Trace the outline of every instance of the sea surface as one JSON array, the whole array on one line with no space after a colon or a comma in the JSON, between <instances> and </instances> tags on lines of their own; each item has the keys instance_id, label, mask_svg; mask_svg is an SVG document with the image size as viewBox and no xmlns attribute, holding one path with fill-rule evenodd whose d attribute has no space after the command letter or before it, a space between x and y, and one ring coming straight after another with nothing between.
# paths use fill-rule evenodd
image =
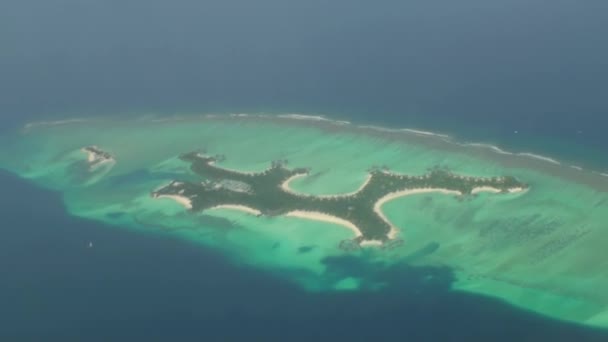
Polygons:
<instances>
[{"instance_id":1,"label":"sea surface","mask_svg":"<svg viewBox=\"0 0 608 342\"><path fill-rule=\"evenodd\" d=\"M447 340L540 341L604 341L608 335L602 331L548 319L512 307L494 299L448 291L452 277L450 270L398 267L378 276L394 285L380 292L362 294L354 292L311 293L258 269L236 266L217 253L174 239L135 233L67 215L59 194L44 190L3 171L0 175L0 186L12 196L2 196L0 210L3 220L0 244L0 270L3 276L0 288L2 302L0 338L7 341L130 341L199 340L204 339L241 340L253 337L265 340L347 339L353 341L376 339ZM345 258L333 262L358 273L370 266ZM435 279L431 284L424 279L431 273ZM93 249L87 247L89 240L95 242Z\"/></svg>"},{"instance_id":2,"label":"sea surface","mask_svg":"<svg viewBox=\"0 0 608 342\"><path fill-rule=\"evenodd\" d=\"M607 334L590 326L605 326L606 292L596 290L606 284L598 243L605 240L606 176L535 157L497 152L487 147L463 145L440 136L372 128L299 116L269 117L235 116L108 118L38 123L2 137L1 165L40 187L59 191L38 205L40 189L7 175L7 218L26 238L9 231L7 252L33 254L32 269L18 267L22 258L6 255L8 275L20 269L8 286L18 293L9 301L21 315L10 315L18 324L7 325L9 337L44 336L85 339L82 334L96 338L163 338L163 334L185 338L213 337L238 339L251 334L271 338L338 338L360 339L401 337L405 331L416 339L503 339L606 338ZM311 176L294 181L295 190L313 194L347 193L360 186L370 165L385 165L396 172L418 175L439 164L457 173L476 176L514 175L532 185L527 194L483 195L461 202L443 195L414 196L393 201L382 209L401 229L399 235L407 244L388 252L372 247L353 253L340 250L337 243L353 237L351 231L329 224L281 217L259 218L226 209L193 215L171 200L151 198L150 191L172 180L199 180L177 156L180 152L201 148L226 155L223 167L251 171L266 169L270 160L287 158L292 167L312 167ZM80 148L94 143L111 152L116 160L91 171ZM56 224L38 214L38 208L59 220ZM374 328L351 329L374 321ZM64 243L58 246L47 240L48 235ZM230 329L231 324L245 324L240 330ZM45 312L58 322L48 324ZM58 260L37 253L57 254ZM10 188L20 183L27 191ZM454 329L435 330L437 324ZM40 228L45 234L43 239L35 233ZM156 322L173 321L176 326ZM64 229L80 230L74 235ZM142 330L147 324L158 328ZM116 305L107 305L115 297Z\"/></svg>"},{"instance_id":3,"label":"sea surface","mask_svg":"<svg viewBox=\"0 0 608 342\"><path fill-rule=\"evenodd\" d=\"M503 145L608 169L604 151L608 146L604 131L607 124L608 46L603 43L608 32L605 24L608 2L591 0L583 5L567 0L545 1L533 0L495 1L473 0L403 1L387 0L375 5L363 0L289 2L264 0L253 3L243 0L215 0L199 1L129 0L120 4L115 1L83 1L4 0L0 6L0 38L4 45L0 66L0 110L4 123L19 122L25 117L43 120L72 116L191 112L258 112L319 114L383 126L416 128L453 134L464 140Z\"/></svg>"},{"instance_id":4,"label":"sea surface","mask_svg":"<svg viewBox=\"0 0 608 342\"><path fill-rule=\"evenodd\" d=\"M316 232L285 232L290 237L275 254L261 253L267 242L242 244L249 236L212 240L196 235L138 228L121 213L90 210L95 204L127 202L124 196L101 189L93 196L70 186L60 168L18 176L18 151L47 158L68 140L39 137L31 140L12 139L27 123L75 118L119 120L157 119L231 113L321 115L338 120L393 129L408 128L450 135L450 141L482 143L513 153L531 153L537 156L512 162L509 167L530 167L560 179L518 172L571 197L555 207L550 188L530 201L529 210L517 214L532 217L537 203L554 209L530 224L562 225L583 222L579 227L601 229L603 196L601 174L608 171L606 128L608 124L607 2L537 1L383 1L379 4L360 0L288 2L277 0L142 1L8 0L0 2L0 135L2 156L12 161L1 165L0 184L6 195L0 198L0 341L241 340L254 336L264 340L355 340L385 339L479 341L606 341L608 334L598 329L554 319L512 304L517 295L505 290L512 303L478 291L453 291L459 277L451 268L394 263L382 268L373 259L339 255L322 258L348 232L300 222L298 227L315 229L329 239L315 247L298 243L314 237ZM344 138L322 140L337 149L319 159L315 138L286 129L283 138L299 143L277 153L277 141L257 140L274 153L242 155L238 142L226 145L219 130L217 144L205 143L226 156L239 155L243 160L227 159L227 167L264 169L266 159L288 152L323 169L339 160L344 171L323 173L314 181L294 185L313 193L347 192L358 186L368 163ZM465 172L487 175L502 169L491 163L481 167L464 158L444 159L408 149L422 162L414 165L397 157L399 149L371 140L366 144L377 160L397 160L392 167L409 172L423 172L429 164L444 163ZM406 216L399 207L423 208L423 200L403 199L386 208L404 226L450 228L460 209L449 198L429 197L445 214L429 225L424 209ZM111 186L119 188L146 180L130 189L145 198L150 186L166 180L176 161L163 160L152 173L117 165ZM251 218L230 212L204 218L204 224L231 229L252 225ZM123 141L110 134L102 137L132 156L138 151L128 143L138 131L126 130ZM182 228L188 224L177 204L138 203L182 219ZM602 266L600 259L585 259L571 268L587 275ZM382 291L357 291L366 277ZM487 157L490 147L469 150L473 157ZM266 222L267 233L286 222ZM68 131L85 141L88 130ZM539 296L518 298L529 305ZM226 241L233 243L228 251L217 247ZM292 272L299 261L306 272ZM331 275L310 280L310 273ZM541 160L538 156L558 161L562 166ZM142 220L152 222L160 216L152 214ZM32 154L30 143L43 149ZM573 271L570 280L583 279ZM299 145L308 149L298 155Z\"/></svg>"}]
</instances>

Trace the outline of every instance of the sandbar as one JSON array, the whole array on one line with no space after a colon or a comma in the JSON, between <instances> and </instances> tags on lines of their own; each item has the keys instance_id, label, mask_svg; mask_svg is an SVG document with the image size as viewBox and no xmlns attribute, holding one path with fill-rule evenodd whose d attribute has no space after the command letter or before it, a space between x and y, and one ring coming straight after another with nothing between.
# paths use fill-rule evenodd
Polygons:
<instances>
[{"instance_id":1,"label":"sandbar","mask_svg":"<svg viewBox=\"0 0 608 342\"><path fill-rule=\"evenodd\" d=\"M383 245L383 242L379 240L365 240L360 243L361 248L362 247L379 247Z\"/></svg>"},{"instance_id":2,"label":"sandbar","mask_svg":"<svg viewBox=\"0 0 608 342\"><path fill-rule=\"evenodd\" d=\"M210 208L207 210L220 209L226 209L237 210L245 212L256 216L261 215L261 211L245 206L241 205L219 205Z\"/></svg>"},{"instance_id":3,"label":"sandbar","mask_svg":"<svg viewBox=\"0 0 608 342\"><path fill-rule=\"evenodd\" d=\"M487 186L481 186L483 187L478 187L474 188L471 190L471 194L475 194L483 192L499 193L502 191L499 189Z\"/></svg>"},{"instance_id":4,"label":"sandbar","mask_svg":"<svg viewBox=\"0 0 608 342\"><path fill-rule=\"evenodd\" d=\"M375 203L374 208L374 212L382 218L391 228L391 230L387 236L391 239L395 239L399 231L384 214L381 210L381 207L386 203L394 199L405 196L417 194L437 192L442 193L448 195L461 195L462 193L458 191L436 188L420 188L418 189L411 189L400 191L393 192L388 194L381 198Z\"/></svg>"},{"instance_id":5,"label":"sandbar","mask_svg":"<svg viewBox=\"0 0 608 342\"><path fill-rule=\"evenodd\" d=\"M155 198L168 198L173 200L181 204L188 209L192 209L192 201L188 198L183 196L175 195L156 195Z\"/></svg>"},{"instance_id":6,"label":"sandbar","mask_svg":"<svg viewBox=\"0 0 608 342\"><path fill-rule=\"evenodd\" d=\"M290 217L294 217L307 219L327 222L330 223L337 224L349 229L355 233L356 237L358 237L362 235L359 229L352 223L348 221L335 216L334 216L319 212L297 210L289 212L284 216Z\"/></svg>"},{"instance_id":7,"label":"sandbar","mask_svg":"<svg viewBox=\"0 0 608 342\"><path fill-rule=\"evenodd\" d=\"M487 186L482 186L484 187L478 187L474 188L471 192L472 194L476 194L482 192L500 193L502 190L495 188ZM516 193L524 191L525 189L521 187L517 187L515 188L511 188L507 190L507 192L512 193Z\"/></svg>"},{"instance_id":8,"label":"sandbar","mask_svg":"<svg viewBox=\"0 0 608 342\"><path fill-rule=\"evenodd\" d=\"M81 151L87 155L87 161L90 165L91 170L95 170L96 169L102 165L110 163L115 163L115 159L113 158L108 158L100 156L96 153L87 149L88 148L83 148L79 151Z\"/></svg>"},{"instance_id":9,"label":"sandbar","mask_svg":"<svg viewBox=\"0 0 608 342\"><path fill-rule=\"evenodd\" d=\"M96 158L96 154L84 148L82 148L81 151L87 154L87 161L90 163L94 162Z\"/></svg>"},{"instance_id":10,"label":"sandbar","mask_svg":"<svg viewBox=\"0 0 608 342\"><path fill-rule=\"evenodd\" d=\"M365 180L361 186L356 190L348 193L344 193L332 195L314 195L297 192L290 188L289 183L294 180L298 178L304 177L308 175L307 173L300 173L292 176L286 180L281 184L281 189L286 192L299 196L310 197L312 196L320 198L337 198L351 196L356 194L366 187L371 180L372 179L372 175L368 173Z\"/></svg>"}]
</instances>

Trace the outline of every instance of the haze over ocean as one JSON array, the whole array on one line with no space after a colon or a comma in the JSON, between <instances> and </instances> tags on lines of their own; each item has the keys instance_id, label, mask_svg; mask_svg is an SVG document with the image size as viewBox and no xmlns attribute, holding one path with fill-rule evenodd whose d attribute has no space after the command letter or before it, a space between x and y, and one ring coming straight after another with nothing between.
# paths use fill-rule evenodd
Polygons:
<instances>
[{"instance_id":1,"label":"haze over ocean","mask_svg":"<svg viewBox=\"0 0 608 342\"><path fill-rule=\"evenodd\" d=\"M276 0L264 0L253 3L241 0L179 1L76 1L6 0L1 5L3 53L0 65L0 113L10 120L102 114L156 112L292 112L319 113L357 121L443 131L466 139L529 149L605 167L607 162L598 160L608 143L602 131L607 123L608 46L603 43L606 35L605 14L608 4L599 0L583 5L568 1L494 1L468 0L455 3L447 1L384 1L379 5L360 0L288 2Z\"/></svg>"},{"instance_id":2,"label":"haze over ocean","mask_svg":"<svg viewBox=\"0 0 608 342\"><path fill-rule=\"evenodd\" d=\"M537 1L385 1L380 4L359 0L287 2L277 0L149 1L5 0L0 3L0 133L33 121L47 121L75 117L164 115L210 113L303 113L386 127L408 127L449 134L458 140L496 144L508 150L540 154L602 172L608 170L606 129L608 125L607 2ZM0 242L0 303L0 340L163 340L177 336L184 340L219 336L236 339L245 335L279 339L340 337L352 341L380 337L416 340L606 340L604 332L540 317L489 298L448 291L453 275L446 269L399 268L376 276L394 285L385 291L357 296L351 293L311 293L257 269L234 265L218 254L184 242L119 229L67 215L60 194L48 192L2 172L0 186L13 197L3 197L0 207L2 238ZM356 259L329 260L336 267L353 271L374 269ZM424 279L432 272L437 283L430 285ZM94 250L85 249L90 240L96 241Z\"/></svg>"}]
</instances>

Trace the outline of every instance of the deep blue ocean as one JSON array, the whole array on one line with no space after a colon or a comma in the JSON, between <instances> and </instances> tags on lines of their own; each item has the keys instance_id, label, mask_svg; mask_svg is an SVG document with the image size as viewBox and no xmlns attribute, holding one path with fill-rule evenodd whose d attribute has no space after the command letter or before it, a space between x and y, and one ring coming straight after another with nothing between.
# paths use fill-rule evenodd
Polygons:
<instances>
[{"instance_id":1,"label":"deep blue ocean","mask_svg":"<svg viewBox=\"0 0 608 342\"><path fill-rule=\"evenodd\" d=\"M157 236L139 234L70 216L65 213L59 194L42 190L3 171L0 175L0 188L11 196L0 196L0 214L2 218L0 246L0 341L7 341L335 341L405 340L412 341L608 341L608 332L578 326L548 319L516 309L493 299L449 291L452 275L448 269L413 268L405 266L385 270L349 257L326 260L331 272L354 275L363 274L392 285L383 291L371 293L346 292L313 294L258 270L234 266L219 255L194 245ZM87 248L88 241L95 241L94 248Z\"/></svg>"},{"instance_id":2,"label":"deep blue ocean","mask_svg":"<svg viewBox=\"0 0 608 342\"><path fill-rule=\"evenodd\" d=\"M128 115L225 112L252 112L321 114L360 123L422 129L450 134L460 140L493 143L510 150L534 152L605 172L608 168L606 128L608 123L608 1L474 0L351 1L220 0L85 0L2 0L0 8L0 133L29 121L105 115ZM450 270L398 269L375 275L394 284L392 289L374 294L310 294L259 271L234 267L219 255L188 244L159 237L139 235L66 215L59 194L46 192L5 173L0 173L0 186L9 196L0 196L0 341L46 341L261 340L332 340L489 341L608 341L607 334L537 317L487 298L449 292ZM374 268L349 259L327 260L328 264L355 273ZM428 272L436 273L433 285L422 281ZM97 244L92 250L85 247L91 239Z\"/></svg>"}]
</instances>

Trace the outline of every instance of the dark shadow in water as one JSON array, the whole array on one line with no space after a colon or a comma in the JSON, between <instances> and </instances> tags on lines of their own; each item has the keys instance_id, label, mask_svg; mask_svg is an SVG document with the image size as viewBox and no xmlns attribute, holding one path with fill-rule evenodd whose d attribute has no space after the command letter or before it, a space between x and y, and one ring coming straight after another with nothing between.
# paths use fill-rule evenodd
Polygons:
<instances>
[{"instance_id":1,"label":"dark shadow in water","mask_svg":"<svg viewBox=\"0 0 608 342\"><path fill-rule=\"evenodd\" d=\"M57 194L43 191L6 173L0 173L0 186L6 195L0 198L1 235L0 246L0 340L5 341L217 341L248 340L271 341L318 340L349 341L390 340L417 341L608 341L608 334L602 331L547 319L509 306L497 300L449 291L453 276L447 268L415 268L402 265L386 269L355 257L328 258L326 262L331 273L337 277L362 275L389 285L382 291L309 293L288 282L251 268L235 267L218 254L187 243L143 234L137 234L66 215Z\"/></svg>"},{"instance_id":2,"label":"dark shadow in water","mask_svg":"<svg viewBox=\"0 0 608 342\"><path fill-rule=\"evenodd\" d=\"M302 246L298 248L298 252L302 254L308 253L315 249L315 246Z\"/></svg>"}]
</instances>

